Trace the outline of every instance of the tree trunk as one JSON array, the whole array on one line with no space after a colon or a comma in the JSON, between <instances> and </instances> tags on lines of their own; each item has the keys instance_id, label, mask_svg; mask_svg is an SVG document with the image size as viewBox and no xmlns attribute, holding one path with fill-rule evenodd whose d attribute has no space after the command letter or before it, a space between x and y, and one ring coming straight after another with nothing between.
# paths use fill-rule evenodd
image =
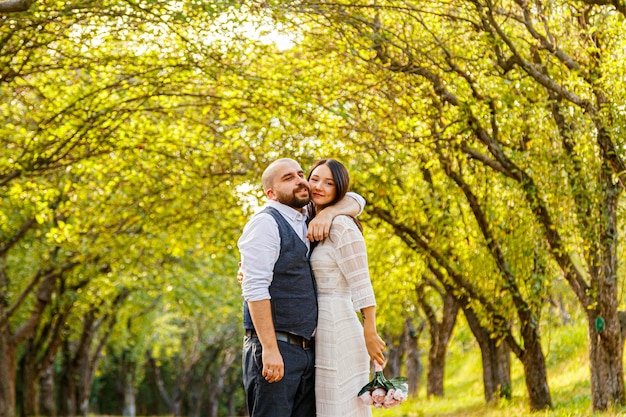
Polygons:
<instances>
[{"instance_id":1,"label":"tree trunk","mask_svg":"<svg viewBox=\"0 0 626 417\"><path fill-rule=\"evenodd\" d=\"M610 168L606 165L603 170L604 184L605 184L602 215L599 222L602 230L598 244L597 257L591 265L592 282L596 283L597 289L597 307L587 311L591 376L593 410L606 410L615 405L619 406L624 405L625 401L623 369L623 349L620 322L618 314L619 292L617 270L618 261L617 256L617 207L619 194L621 190L619 185L613 183Z\"/></svg>"},{"instance_id":2,"label":"tree trunk","mask_svg":"<svg viewBox=\"0 0 626 417\"><path fill-rule=\"evenodd\" d=\"M532 349L525 349L525 359L522 361L525 375L526 387L529 394L530 406L532 410L543 410L551 407L551 398L547 382L547 378L545 370L545 363L543 355L540 348L536 347ZM537 365L540 360L544 365L543 367Z\"/></svg>"},{"instance_id":3,"label":"tree trunk","mask_svg":"<svg viewBox=\"0 0 626 417\"><path fill-rule=\"evenodd\" d=\"M194 381L194 383L190 384L188 391L188 398L187 417L202 417L202 403L203 397L202 393L204 386L200 381ZM217 417L217 407L215 407L215 414L213 414L213 408L211 405L208 412L207 417Z\"/></svg>"},{"instance_id":4,"label":"tree trunk","mask_svg":"<svg viewBox=\"0 0 626 417\"><path fill-rule=\"evenodd\" d=\"M405 322L405 327L403 337L403 345L405 346L406 358L405 363L408 388L408 394L412 396L417 395L419 388L419 383L423 371L423 367L421 359L421 352L418 345L419 337L425 326L425 323L421 323L417 330L415 329L410 318L407 318Z\"/></svg>"},{"instance_id":5,"label":"tree trunk","mask_svg":"<svg viewBox=\"0 0 626 417\"><path fill-rule=\"evenodd\" d=\"M562 324L565 325L570 324L572 321L571 315L566 311L562 295L559 295L557 299L550 298L551 310L558 309L558 313Z\"/></svg>"},{"instance_id":6,"label":"tree trunk","mask_svg":"<svg viewBox=\"0 0 626 417\"><path fill-rule=\"evenodd\" d=\"M0 323L0 416L7 417L11 417L16 415L16 347L11 339L8 329L8 323Z\"/></svg>"},{"instance_id":7,"label":"tree trunk","mask_svg":"<svg viewBox=\"0 0 626 417\"><path fill-rule=\"evenodd\" d=\"M444 303L441 323L437 323L436 319L430 310L425 308L426 313L429 318L429 327L431 338L431 345L429 351L429 361L427 375L427 396L443 397L444 393L444 384L445 368L447 349L450 337L454 328L459 308L459 305L453 296L446 293L443 295ZM424 309L423 301L422 299L421 304Z\"/></svg>"},{"instance_id":8,"label":"tree trunk","mask_svg":"<svg viewBox=\"0 0 626 417\"><path fill-rule=\"evenodd\" d=\"M57 415L55 396L54 373L52 364L48 364L44 370L41 377L40 400L40 412L42 416L56 417Z\"/></svg>"},{"instance_id":9,"label":"tree trunk","mask_svg":"<svg viewBox=\"0 0 626 417\"><path fill-rule=\"evenodd\" d=\"M402 365L404 362L403 358L404 356L404 348L403 344L394 344L392 339L387 338L387 354L386 356L387 362L384 369L384 374L389 377L399 375Z\"/></svg>"},{"instance_id":10,"label":"tree trunk","mask_svg":"<svg viewBox=\"0 0 626 417\"><path fill-rule=\"evenodd\" d=\"M26 349L20 363L22 391L22 402L21 413L22 417L40 416L39 405L39 394L40 374L37 369L36 360L36 355L33 351L32 346L32 339L29 339Z\"/></svg>"},{"instance_id":11,"label":"tree trunk","mask_svg":"<svg viewBox=\"0 0 626 417\"><path fill-rule=\"evenodd\" d=\"M63 364L59 387L59 415L69 417L74 417L76 414L76 388L72 371L71 373L72 363L72 356L70 347L68 341L63 341Z\"/></svg>"},{"instance_id":12,"label":"tree trunk","mask_svg":"<svg viewBox=\"0 0 626 417\"><path fill-rule=\"evenodd\" d=\"M87 354L84 358L80 366L80 381L77 398L78 400L78 408L82 416L88 417L89 411L89 396L93 380L92 375L96 374L92 366L97 366L97 363L92 363L89 354L89 348Z\"/></svg>"},{"instance_id":13,"label":"tree trunk","mask_svg":"<svg viewBox=\"0 0 626 417\"><path fill-rule=\"evenodd\" d=\"M240 384L238 377L235 382L231 381L229 385L226 387L228 416L244 415L245 411L237 412L237 409L235 400L236 396L235 393L240 390Z\"/></svg>"},{"instance_id":14,"label":"tree trunk","mask_svg":"<svg viewBox=\"0 0 626 417\"><path fill-rule=\"evenodd\" d=\"M16 415L16 349L18 344L34 334L41 317L42 312L50 301L56 278L59 276L59 272L39 271L31 282L33 286L40 282L35 292L35 302L32 307L30 315L26 321L21 324L13 334L9 322L10 316L0 322L0 417L12 417ZM5 311L6 305L3 301L6 297L6 288L8 288L8 280L4 267L4 257L0 261L0 313ZM71 269L72 265L68 264L61 268L61 272Z\"/></svg>"},{"instance_id":15,"label":"tree trunk","mask_svg":"<svg viewBox=\"0 0 626 417\"><path fill-rule=\"evenodd\" d=\"M494 341L495 346L491 349L495 350L494 358L495 366L495 375L494 379L496 382L495 389L496 387L496 393L500 398L511 399L512 395L511 372L511 354L509 345L503 341L498 344L498 343Z\"/></svg>"},{"instance_id":16,"label":"tree trunk","mask_svg":"<svg viewBox=\"0 0 626 417\"><path fill-rule=\"evenodd\" d=\"M82 416L88 417L90 393L95 373L104 348L110 336L116 322L116 308L121 305L129 294L128 290L123 289L116 297L112 304L113 311L97 317L99 306L93 306L83 319L83 328L81 336L73 352L68 350L67 354L70 359L67 365L68 382L72 384L74 403L72 407L75 413L79 411ZM98 332L105 323L104 331L99 339L97 338Z\"/></svg>"},{"instance_id":17,"label":"tree trunk","mask_svg":"<svg viewBox=\"0 0 626 417\"><path fill-rule=\"evenodd\" d=\"M429 350L429 358L427 376L427 397L433 396L438 397L444 397L444 387L443 387L445 367L445 354L442 354L440 345L436 337L432 337L430 341L434 341Z\"/></svg>"},{"instance_id":18,"label":"tree trunk","mask_svg":"<svg viewBox=\"0 0 626 417\"><path fill-rule=\"evenodd\" d=\"M624 405L624 386L622 364L623 346L621 342L618 320L605 320L599 316L594 319L594 313L589 313L588 332L590 344L589 354L591 370L592 401L594 410L606 410L612 405ZM597 330L603 320L606 324L602 331Z\"/></svg>"},{"instance_id":19,"label":"tree trunk","mask_svg":"<svg viewBox=\"0 0 626 417\"><path fill-rule=\"evenodd\" d=\"M124 381L123 386L124 397L123 410L123 417L136 417L136 391L135 384L134 367L134 363L126 364L126 361L124 361L123 373L122 377Z\"/></svg>"},{"instance_id":20,"label":"tree trunk","mask_svg":"<svg viewBox=\"0 0 626 417\"><path fill-rule=\"evenodd\" d=\"M226 347L219 350L219 354L215 356L215 360L219 362L213 384L206 384L210 387L209 392L211 408L210 408L208 417L218 417L219 395L224 391L227 374L229 370L234 362L238 357L236 351L231 347ZM210 372L206 372L210 380L212 377Z\"/></svg>"},{"instance_id":21,"label":"tree trunk","mask_svg":"<svg viewBox=\"0 0 626 417\"><path fill-rule=\"evenodd\" d=\"M624 394L623 365L623 349L621 325L617 309L618 308L617 261L616 251L617 243L615 228L615 206L607 204L609 213L607 216L609 220L605 234L605 239L603 258L597 271L599 276L594 280L598 283L598 308L587 312L591 374L592 400L594 410L606 410L615 405L622 406L625 402Z\"/></svg>"},{"instance_id":22,"label":"tree trunk","mask_svg":"<svg viewBox=\"0 0 626 417\"><path fill-rule=\"evenodd\" d=\"M491 338L489 330L481 326L474 312L468 308L464 308L466 319L471 330L480 347L482 360L484 393L486 402L495 402L500 398L511 398L510 355L510 350L507 344Z\"/></svg>"},{"instance_id":23,"label":"tree trunk","mask_svg":"<svg viewBox=\"0 0 626 417\"><path fill-rule=\"evenodd\" d=\"M522 335L524 342L524 349L521 358L524 370L526 386L529 397L530 406L532 410L542 410L552 407L551 397L547 381L545 358L540 344L540 340L536 332L537 330L530 324L526 324L522 330ZM523 333L533 333L530 335Z\"/></svg>"},{"instance_id":24,"label":"tree trunk","mask_svg":"<svg viewBox=\"0 0 626 417\"><path fill-rule=\"evenodd\" d=\"M53 318L49 318L47 321L41 320L38 327L37 336L29 337L24 345L24 351L20 360L19 368L21 377L22 395L20 400L21 416L42 416L41 407L45 400L47 410L52 410L52 414L56 414L54 394L54 385L52 379L47 382L51 384L48 388L49 392L44 393L50 398L42 399L44 389L41 385L44 372L53 373L52 366L61 341L61 334L70 309L69 306ZM48 411L44 415L50 415Z\"/></svg>"},{"instance_id":25,"label":"tree trunk","mask_svg":"<svg viewBox=\"0 0 626 417\"><path fill-rule=\"evenodd\" d=\"M178 416L175 403L174 394L171 398L167 390L159 368L157 364L150 351L146 351L146 357L149 365L153 372L154 380L161 398L166 404L172 415Z\"/></svg>"}]
</instances>

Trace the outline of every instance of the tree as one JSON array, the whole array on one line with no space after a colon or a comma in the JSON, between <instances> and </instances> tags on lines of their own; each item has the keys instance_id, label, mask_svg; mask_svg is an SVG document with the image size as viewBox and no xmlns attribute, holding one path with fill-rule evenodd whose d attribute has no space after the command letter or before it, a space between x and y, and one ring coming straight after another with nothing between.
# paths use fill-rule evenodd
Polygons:
<instances>
[{"instance_id":1,"label":"tree","mask_svg":"<svg viewBox=\"0 0 626 417\"><path fill-rule=\"evenodd\" d=\"M440 294L439 295L443 300L443 308L440 322L436 316L435 311L426 299L425 292L426 292L425 285L420 285L417 289L418 302L424 311L428 321L430 330L430 344L428 368L427 381L427 396L436 396L443 397L444 393L444 380L445 362L448 343L456 322L459 306L457 302L452 294L446 294L436 283L432 282L428 285Z\"/></svg>"},{"instance_id":2,"label":"tree","mask_svg":"<svg viewBox=\"0 0 626 417\"><path fill-rule=\"evenodd\" d=\"M0 376L0 415L15 414L15 379L18 346L28 340L34 341L62 320L72 323L65 329L71 338L90 330L57 306L65 296L85 304L115 299L113 277L129 289L154 270L164 272L163 266L186 257L207 256L219 246L219 253L232 250L232 236L221 229L236 231L245 213L237 201L236 188L245 182L244 174L255 164L237 152L249 148L236 136L245 126L229 117L242 102L225 87L239 81L238 63L229 63L213 23L231 4L207 5L202 2L177 5L154 2L146 6L114 1L94 5L53 1L36 3L25 13L4 16L0 58L1 112L8 117L1 128L4 153L0 158L0 198L2 202L0 233ZM53 355L59 340L58 331L49 344L31 347ZM33 369L32 357L24 357L22 370ZM196 42L215 35L215 42ZM93 311L93 324L102 317Z\"/></svg>"},{"instance_id":3,"label":"tree","mask_svg":"<svg viewBox=\"0 0 626 417\"><path fill-rule=\"evenodd\" d=\"M544 258L540 247L541 264L557 265L588 316L593 407L599 411L624 402L621 350L617 312L617 208L621 194L624 163L620 153L623 116L619 106L624 94L615 59L623 58L618 22L621 16L610 6L564 2L509 2L471 1L451 5L434 2L417 4L388 1L373 6L362 4L299 4L287 10L318 19L314 27L340 46L362 61L364 72L380 82L390 80L386 93L389 105L405 116L396 132L386 129L397 140L425 143L437 137L454 165L466 159L465 167L483 165L485 177L499 182L514 195L523 197L521 205L548 255ZM348 121L367 106L371 117L381 112L363 104L374 95L361 92L358 103L354 98L344 120ZM418 116L434 117L425 103L430 103L438 122L425 127ZM530 402L537 408L551 404L544 391L544 399ZM521 324L534 333L537 325L522 318ZM559 209L565 201L572 211L565 216ZM509 218L509 212L493 213L501 219ZM548 387L528 381L529 388ZM485 178L470 174L473 183ZM515 298L515 289L505 288ZM525 347L539 346L534 341Z\"/></svg>"}]
</instances>

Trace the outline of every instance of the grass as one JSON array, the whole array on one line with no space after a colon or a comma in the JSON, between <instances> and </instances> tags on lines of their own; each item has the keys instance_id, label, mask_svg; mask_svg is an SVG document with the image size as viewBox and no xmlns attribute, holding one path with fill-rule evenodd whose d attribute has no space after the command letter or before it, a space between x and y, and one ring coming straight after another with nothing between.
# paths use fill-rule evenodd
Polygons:
<instances>
[{"instance_id":1,"label":"grass","mask_svg":"<svg viewBox=\"0 0 626 417\"><path fill-rule=\"evenodd\" d=\"M425 386L420 386L417 397L411 398L398 407L390 409L373 409L373 417L516 417L521 416L544 417L626 417L626 408L612 410L602 413L593 413L591 407L590 376L587 346L587 333L585 320L581 318L574 323L566 326L554 327L547 333L542 335L550 390L553 406L550 411L530 412L522 369L518 360L512 356L512 399L492 405L485 404L482 382L482 365L478 347L470 334L456 334L449 347L446 367L445 398L426 398Z\"/></svg>"},{"instance_id":2,"label":"grass","mask_svg":"<svg viewBox=\"0 0 626 417\"><path fill-rule=\"evenodd\" d=\"M518 358L512 357L512 380L513 390L511 399L490 405L485 404L482 382L482 373L480 353L477 346L467 341L463 344L457 343L450 346L447 360L444 398L427 398L423 382L416 398L411 398L398 407L390 409L375 409L372 417L511 417L522 416L545 417L581 417L586 416L626 417L626 408L611 410L601 413L593 413L591 405L590 374L587 347L587 331L584 319L579 319L576 323L551 329L548 333L542 335L547 367L548 379L553 406L549 411L532 412L529 408L522 368Z\"/></svg>"}]
</instances>

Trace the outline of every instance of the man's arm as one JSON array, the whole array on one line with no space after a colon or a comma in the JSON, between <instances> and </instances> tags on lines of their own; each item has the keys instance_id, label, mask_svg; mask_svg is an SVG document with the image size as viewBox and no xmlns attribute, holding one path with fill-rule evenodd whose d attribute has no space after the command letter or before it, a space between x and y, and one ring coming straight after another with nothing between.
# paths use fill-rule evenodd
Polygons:
<instances>
[{"instance_id":1,"label":"man's arm","mask_svg":"<svg viewBox=\"0 0 626 417\"><path fill-rule=\"evenodd\" d=\"M241 256L240 269L238 273L241 277L242 293L247 302L253 325L262 346L262 374L268 382L276 382L283 378L284 372L284 363L278 347L274 329L269 290L273 276L274 265L279 256L280 246L280 239L277 226L271 215L260 213L251 219L245 227L242 235L238 241L238 245Z\"/></svg>"},{"instance_id":2,"label":"man's arm","mask_svg":"<svg viewBox=\"0 0 626 417\"><path fill-rule=\"evenodd\" d=\"M307 237L311 241L320 241L329 236L329 234L333 218L339 215L348 215L356 218L362 211L365 205L365 201L361 195L349 191L346 196L332 206L329 206L317 213L314 219L309 223Z\"/></svg>"},{"instance_id":3,"label":"man's arm","mask_svg":"<svg viewBox=\"0 0 626 417\"><path fill-rule=\"evenodd\" d=\"M284 375L284 362L278 346L273 321L271 307L271 303L269 299L257 301L248 301L248 307L257 335L262 346L262 361L263 367L262 374L269 383L280 381Z\"/></svg>"},{"instance_id":4,"label":"man's arm","mask_svg":"<svg viewBox=\"0 0 626 417\"><path fill-rule=\"evenodd\" d=\"M269 290L273 277L273 270L280 253L280 238L276 223L271 215L264 213L258 213L245 226L242 234L237 243L241 255L240 268L242 279L242 295L248 301L256 301L270 298Z\"/></svg>"}]
</instances>

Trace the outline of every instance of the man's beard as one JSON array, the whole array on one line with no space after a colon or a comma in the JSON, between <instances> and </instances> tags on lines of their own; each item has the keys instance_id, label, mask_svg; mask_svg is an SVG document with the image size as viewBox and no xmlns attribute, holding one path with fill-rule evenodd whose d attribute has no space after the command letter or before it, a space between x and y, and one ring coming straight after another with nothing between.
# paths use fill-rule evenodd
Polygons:
<instances>
[{"instance_id":1,"label":"man's beard","mask_svg":"<svg viewBox=\"0 0 626 417\"><path fill-rule=\"evenodd\" d=\"M281 203L293 208L299 209L307 205L311 200L311 195L309 187L300 187L295 190L290 194L277 193L277 200ZM300 198L295 195L302 189L307 189L309 192L307 198Z\"/></svg>"}]
</instances>

